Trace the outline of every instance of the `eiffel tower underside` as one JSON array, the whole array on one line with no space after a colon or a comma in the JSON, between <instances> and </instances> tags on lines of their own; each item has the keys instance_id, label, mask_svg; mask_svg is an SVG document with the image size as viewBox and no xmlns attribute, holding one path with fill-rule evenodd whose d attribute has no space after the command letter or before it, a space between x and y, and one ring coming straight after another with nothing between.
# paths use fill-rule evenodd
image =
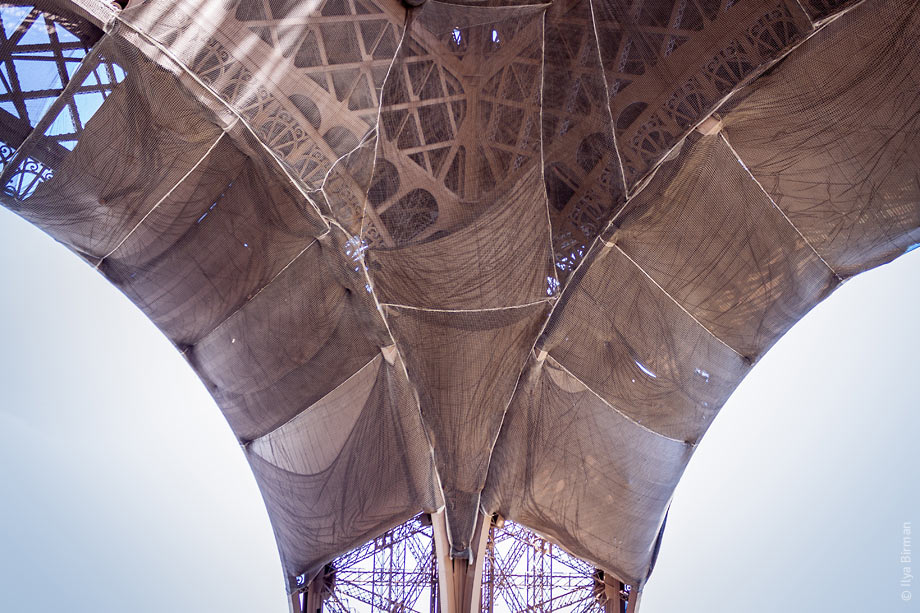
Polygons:
<instances>
[{"instance_id":1,"label":"eiffel tower underside","mask_svg":"<svg viewBox=\"0 0 920 613\"><path fill-rule=\"evenodd\" d=\"M673 491L700 438L735 387L780 336L846 279L916 247L920 235L920 0L405 0L149 0L120 7L100 0L0 2L0 186L2 203L68 247L128 296L169 338L210 390L245 451L269 511L291 594L319 592L328 565L420 516L431 523L439 608L471 611L500 592L485 553L493 524L509 521L599 572L599 591L637 598L649 575Z\"/></svg>"}]
</instances>

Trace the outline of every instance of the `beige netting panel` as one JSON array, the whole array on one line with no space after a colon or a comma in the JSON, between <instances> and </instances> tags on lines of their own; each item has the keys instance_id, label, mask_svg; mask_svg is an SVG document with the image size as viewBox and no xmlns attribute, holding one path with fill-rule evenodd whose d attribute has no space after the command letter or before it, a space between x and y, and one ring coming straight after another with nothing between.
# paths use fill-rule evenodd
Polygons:
<instances>
[{"instance_id":1,"label":"beige netting panel","mask_svg":"<svg viewBox=\"0 0 920 613\"><path fill-rule=\"evenodd\" d=\"M291 175L304 184L309 197L335 216L350 233L359 234L374 163L374 129L380 109L380 92L403 36L407 11L396 1L376 3L370 0L329 0L321 3L275 2L202 3L186 0L173 3L147 2L123 13L122 18L156 46L181 62L189 72L251 127L262 143L290 169Z\"/></svg>"},{"instance_id":2,"label":"beige netting panel","mask_svg":"<svg viewBox=\"0 0 920 613\"><path fill-rule=\"evenodd\" d=\"M429 1L411 10L395 0L145 2L121 13L17 151L1 159L4 204L38 225L99 269L153 319L197 370L244 446L265 498L287 574L295 578L418 512L446 507L453 550L466 550L479 511L500 511L633 584L645 581L670 496L692 450L734 387L775 340L844 278L891 259L920 241L917 0L660 0L561 0L549 3ZM101 97L91 113L83 97L89 88ZM70 114L74 114L74 142L62 138Z\"/></svg>"},{"instance_id":3,"label":"beige netting panel","mask_svg":"<svg viewBox=\"0 0 920 613\"><path fill-rule=\"evenodd\" d=\"M379 354L348 379L317 402L275 429L251 441L249 450L278 467L294 473L307 474L319 473L331 464L345 443L362 410L366 405L376 381L383 355Z\"/></svg>"},{"instance_id":4,"label":"beige netting panel","mask_svg":"<svg viewBox=\"0 0 920 613\"><path fill-rule=\"evenodd\" d=\"M30 189L23 188L7 194L23 202L13 204L14 210L75 250L94 265L117 250L144 218L216 144L222 133L220 127L206 121L196 100L178 89L161 84L161 71L147 63L133 66L130 78L123 77L128 65L136 62L131 51L114 39L106 38L97 45L85 61L89 65L71 81L70 90L100 77L121 80L86 126L72 151L52 164L44 163L46 179ZM205 169L192 173L189 185L212 182ZM40 151L52 139L42 133L31 147ZM56 111L62 120L71 113L70 107ZM40 152L36 151L29 156L38 162ZM222 187L212 185L210 191L218 193Z\"/></svg>"},{"instance_id":5,"label":"beige netting panel","mask_svg":"<svg viewBox=\"0 0 920 613\"><path fill-rule=\"evenodd\" d=\"M444 493L451 545L460 552L469 546L479 508L479 497L485 481L491 450L501 427L503 416L514 390L518 377L549 312L549 306L543 302L525 307L490 311L442 312L401 308L388 308L387 313L391 328L399 346L409 348L403 353L409 375L417 391L422 414L432 439L437 467Z\"/></svg>"},{"instance_id":6,"label":"beige netting panel","mask_svg":"<svg viewBox=\"0 0 920 613\"><path fill-rule=\"evenodd\" d=\"M763 78L744 100L725 117L727 137L759 182L812 245L839 275L847 277L890 260L920 241L920 183L916 180L920 161L920 48L916 42L920 26L920 4L913 0L864 3L823 30L788 59L772 74Z\"/></svg>"},{"instance_id":7,"label":"beige netting panel","mask_svg":"<svg viewBox=\"0 0 920 613\"><path fill-rule=\"evenodd\" d=\"M324 563L424 510L433 511L443 503L433 481L429 446L419 420L415 401L402 369L387 362L386 353L376 357L322 401L310 407L291 421L247 446L247 454L266 502L285 568L292 577L318 570Z\"/></svg>"},{"instance_id":8,"label":"beige netting panel","mask_svg":"<svg viewBox=\"0 0 920 613\"><path fill-rule=\"evenodd\" d=\"M633 585L644 582L653 554L653 548L673 491L691 453L691 445L657 434L616 409L565 370L551 357L530 360L508 413L492 458L488 483L483 494L483 508L536 528L572 553L593 562Z\"/></svg>"},{"instance_id":9,"label":"beige netting panel","mask_svg":"<svg viewBox=\"0 0 920 613\"><path fill-rule=\"evenodd\" d=\"M105 37L87 61L87 76L110 86L95 115L78 104L85 127L71 152L27 184L26 163L17 181L20 191L5 194L5 202L86 258L132 299L184 353L216 399L241 442L275 451L250 454L266 496L289 577L314 569L364 539L424 510L433 512L443 504L434 474L432 456L414 397L347 233L328 223L280 165L240 121L213 113L213 105L199 102L208 92L194 81L180 83L181 71L165 56L155 65L119 36ZM361 412L343 413L334 426L348 439L327 437L325 449L307 448L311 441L296 434L315 415L315 433L330 428L328 406L340 410L342 403ZM25 145L42 161L55 129ZM287 510L303 518L295 533L285 532L284 520ZM306 499L291 497L292 487L316 487ZM312 461L291 462L307 453ZM82 85L77 73L72 88Z\"/></svg>"},{"instance_id":10,"label":"beige netting panel","mask_svg":"<svg viewBox=\"0 0 920 613\"><path fill-rule=\"evenodd\" d=\"M720 342L749 361L755 361L774 341L840 282L739 161L722 135L699 137L692 135L685 140L681 152L673 161L664 162L646 189L632 199L615 222L615 230L609 240L684 309Z\"/></svg>"},{"instance_id":11,"label":"beige netting panel","mask_svg":"<svg viewBox=\"0 0 920 613\"><path fill-rule=\"evenodd\" d=\"M678 143L686 132L713 111L733 91L758 74L810 33L812 26L797 0L765 0L681 2L674 1L632 2L621 0L593 0L593 26L597 32L610 100L610 111L613 118L627 183L632 188Z\"/></svg>"},{"instance_id":12,"label":"beige netting panel","mask_svg":"<svg viewBox=\"0 0 920 613\"><path fill-rule=\"evenodd\" d=\"M427 200L434 210L464 207L472 220L451 232L441 231L440 236L423 243L390 250L370 248L366 258L378 298L382 303L440 310L498 309L549 300L555 293L556 283L553 274L545 196L538 166L531 166L528 172L516 181L496 201L489 198L486 202L460 202L455 199ZM485 209L475 218L470 210L478 205Z\"/></svg>"},{"instance_id":13,"label":"beige netting panel","mask_svg":"<svg viewBox=\"0 0 920 613\"><path fill-rule=\"evenodd\" d=\"M249 157L243 161L237 149L228 152L219 144L202 165L210 163L208 169L224 171L224 184L209 194L209 201L196 200L192 209L169 221L174 241L160 252L145 251L142 258L134 256L132 261L122 261L117 250L100 267L181 347L196 344L270 282L298 256L324 229L314 211L301 207L295 192L284 178L263 168ZM157 229L162 216L156 214L186 204L173 200L174 192L140 226ZM230 168L219 168L229 162Z\"/></svg>"},{"instance_id":14,"label":"beige netting panel","mask_svg":"<svg viewBox=\"0 0 920 613\"><path fill-rule=\"evenodd\" d=\"M571 294L554 315L540 349L548 352L564 368L621 412L650 430L680 441L696 442L749 366L748 361L716 338L614 245L598 256L580 281L579 291Z\"/></svg>"},{"instance_id":15,"label":"beige netting panel","mask_svg":"<svg viewBox=\"0 0 920 613\"><path fill-rule=\"evenodd\" d=\"M392 343L376 312L362 279L351 269L346 269L337 254L341 248L334 233L312 242L268 285L186 352L218 401L240 437L249 440L282 423L317 401L379 353L380 348Z\"/></svg>"}]
</instances>

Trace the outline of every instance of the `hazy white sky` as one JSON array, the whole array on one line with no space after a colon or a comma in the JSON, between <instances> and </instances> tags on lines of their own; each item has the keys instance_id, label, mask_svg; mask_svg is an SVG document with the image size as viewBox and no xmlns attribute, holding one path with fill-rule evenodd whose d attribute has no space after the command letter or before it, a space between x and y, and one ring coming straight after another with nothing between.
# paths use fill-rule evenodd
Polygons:
<instances>
[{"instance_id":1,"label":"hazy white sky","mask_svg":"<svg viewBox=\"0 0 920 613\"><path fill-rule=\"evenodd\" d=\"M223 417L189 367L147 319L90 267L12 213L0 209L0 384L0 612L286 612L280 566L267 516L251 473ZM659 563L644 595L642 612L907 612L920 610L920 582L914 580L911 601L902 601L901 531L905 521L920 528L920 490L917 443L920 438L920 393L917 349L920 344L920 255L920 251L849 282L781 340L737 391L702 442L675 495Z\"/></svg>"}]
</instances>

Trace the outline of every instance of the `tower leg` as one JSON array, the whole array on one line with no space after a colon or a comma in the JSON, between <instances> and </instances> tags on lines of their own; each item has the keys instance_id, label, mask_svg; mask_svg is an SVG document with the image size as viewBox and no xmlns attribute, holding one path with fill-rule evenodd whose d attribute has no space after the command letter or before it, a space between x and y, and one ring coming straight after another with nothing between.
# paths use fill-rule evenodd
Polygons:
<instances>
[{"instance_id":1,"label":"tower leg","mask_svg":"<svg viewBox=\"0 0 920 613\"><path fill-rule=\"evenodd\" d=\"M323 592L322 592L325 579L325 573L321 571L310 582L306 590L290 595L289 606L290 613L322 613Z\"/></svg>"},{"instance_id":2,"label":"tower leg","mask_svg":"<svg viewBox=\"0 0 920 613\"><path fill-rule=\"evenodd\" d=\"M484 563L484 554L492 518L479 514L472 544L472 560L451 558L444 511L432 515L432 521L438 570L440 603L441 613L479 613L481 606L481 586Z\"/></svg>"},{"instance_id":3,"label":"tower leg","mask_svg":"<svg viewBox=\"0 0 920 613\"><path fill-rule=\"evenodd\" d=\"M307 590L304 595L304 600L303 613L321 613L323 600L322 595L322 591L325 579L325 572L320 572L310 583Z\"/></svg>"},{"instance_id":4,"label":"tower leg","mask_svg":"<svg viewBox=\"0 0 920 613\"><path fill-rule=\"evenodd\" d=\"M632 587L626 609L627 613L637 613L640 602L642 593L640 588L636 586L632 586Z\"/></svg>"},{"instance_id":5,"label":"tower leg","mask_svg":"<svg viewBox=\"0 0 920 613\"><path fill-rule=\"evenodd\" d=\"M303 613L303 609L301 603L301 592L298 592L289 596L289 609L290 613Z\"/></svg>"},{"instance_id":6,"label":"tower leg","mask_svg":"<svg viewBox=\"0 0 920 613\"><path fill-rule=\"evenodd\" d=\"M623 595L627 589L627 585L621 582L609 573L604 573L604 593L605 597L604 608L605 613L637 613L639 603L641 596L641 590L635 586L630 587L628 600L624 600Z\"/></svg>"}]
</instances>

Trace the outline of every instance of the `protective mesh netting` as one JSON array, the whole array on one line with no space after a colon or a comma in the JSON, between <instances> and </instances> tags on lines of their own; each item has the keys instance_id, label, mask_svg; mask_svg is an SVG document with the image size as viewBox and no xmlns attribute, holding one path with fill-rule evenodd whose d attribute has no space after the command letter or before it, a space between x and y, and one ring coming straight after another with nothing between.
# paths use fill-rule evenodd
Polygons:
<instances>
[{"instance_id":1,"label":"protective mesh netting","mask_svg":"<svg viewBox=\"0 0 920 613\"><path fill-rule=\"evenodd\" d=\"M269 509L285 571L294 579L418 513L445 507L453 550L468 549L478 512L497 513L538 531L630 585L645 581L671 495L693 449L733 389L777 338L849 276L891 260L920 241L920 0L561 0L539 5L513 0L429 1L411 10L395 0L217 0L140 3L115 16L79 67L68 72L37 121L0 117L21 136L3 135L2 202L75 251L130 297L178 347L214 396L246 451ZM41 6L49 37L56 23L79 23L64 0ZM5 62L9 56L22 4L2 4ZM8 97L20 85L5 79Z\"/></svg>"}]
</instances>

